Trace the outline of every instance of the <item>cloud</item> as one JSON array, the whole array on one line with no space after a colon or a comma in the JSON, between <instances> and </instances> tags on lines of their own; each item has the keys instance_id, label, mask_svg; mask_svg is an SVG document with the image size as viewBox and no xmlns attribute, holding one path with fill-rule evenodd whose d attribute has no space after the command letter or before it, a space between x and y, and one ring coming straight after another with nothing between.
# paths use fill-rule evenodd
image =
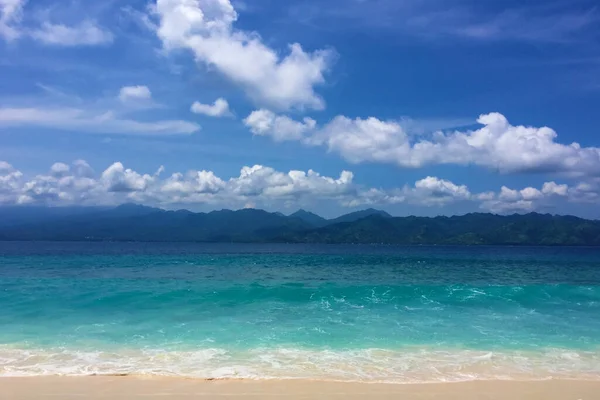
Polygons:
<instances>
[{"instance_id":1,"label":"cloud","mask_svg":"<svg viewBox=\"0 0 600 400\"><path fill-rule=\"evenodd\" d=\"M53 23L46 21L35 27L22 27L21 24L27 0L0 0L0 36L8 41L12 41L24 35L26 35L37 41L50 46L61 46L65 47L107 45L113 42L114 36L111 32L101 27L94 21L89 19L85 19L79 23L71 26L60 23ZM51 9L45 9L44 13L49 13ZM33 12L40 11L35 9Z\"/></svg>"},{"instance_id":2,"label":"cloud","mask_svg":"<svg viewBox=\"0 0 600 400\"><path fill-rule=\"evenodd\" d=\"M12 165L4 161L0 161L0 204L13 204L18 203L18 199L21 191L21 186L23 175L20 171L16 170Z\"/></svg>"},{"instance_id":3,"label":"cloud","mask_svg":"<svg viewBox=\"0 0 600 400\"><path fill-rule=\"evenodd\" d=\"M286 116L279 116L269 110L261 109L252 112L243 122L249 128L253 134L261 136L271 136L276 142L289 141L295 141L304 139L306 134L312 132L316 126L316 121L309 118L304 118L303 122L297 122Z\"/></svg>"},{"instance_id":4,"label":"cloud","mask_svg":"<svg viewBox=\"0 0 600 400\"><path fill-rule=\"evenodd\" d=\"M107 134L161 135L168 135L191 134L199 130L200 126L191 122L180 120L141 121L126 118L109 111L98 112L81 108L55 107L38 107L22 108L0 107L0 128L7 127L17 128L38 127L68 131Z\"/></svg>"},{"instance_id":5,"label":"cloud","mask_svg":"<svg viewBox=\"0 0 600 400\"><path fill-rule=\"evenodd\" d=\"M373 162L394 164L408 168L417 168L429 165L451 164L458 165L477 165L505 173L538 172L564 174L572 176L591 176L600 174L600 147L583 147L577 143L563 144L556 142L558 134L549 127L513 126L500 112L481 115L477 121L482 126L477 130L445 132L439 131L427 138L406 132L399 121L383 121L373 117L365 119L337 116L320 128L312 123L294 121L285 116L277 116L267 110L257 110L244 120L253 133L271 137L275 140L298 140L309 146L326 146L329 151L338 153L345 159L353 163Z\"/></svg>"},{"instance_id":6,"label":"cloud","mask_svg":"<svg viewBox=\"0 0 600 400\"><path fill-rule=\"evenodd\" d=\"M159 18L157 33L166 50L187 49L192 51L197 61L217 71L235 83L243 87L248 95L257 102L279 109L300 108L323 109L325 104L322 98L315 92L314 87L325 82L324 74L328 69L334 54L329 50L319 50L312 53L305 52L299 43L289 44L289 53L283 57L277 51L265 45L258 34L237 29L233 26L239 17L229 0L157 0L153 7L154 14Z\"/></svg>"},{"instance_id":7,"label":"cloud","mask_svg":"<svg viewBox=\"0 0 600 400\"><path fill-rule=\"evenodd\" d=\"M89 20L85 20L77 25L69 26L62 24L54 24L47 22L42 23L41 27L30 32L30 34L34 39L47 45L68 47L81 46L89 46L104 45L112 43L114 39L113 34L97 25L94 21Z\"/></svg>"},{"instance_id":8,"label":"cloud","mask_svg":"<svg viewBox=\"0 0 600 400\"><path fill-rule=\"evenodd\" d=\"M0 0L0 36L6 40L11 41L16 39L22 34L18 28L18 24L20 23L22 16L23 8L25 4L26 0Z\"/></svg>"},{"instance_id":9,"label":"cloud","mask_svg":"<svg viewBox=\"0 0 600 400\"><path fill-rule=\"evenodd\" d=\"M478 40L507 40L533 42L549 42L553 43L570 42L598 20L595 10L586 10L575 12L561 12L543 15L537 9L524 9L510 9L487 18L482 21L476 21L473 16L469 17L467 13L463 13L463 19L472 19L461 27L456 20L452 25L441 25L440 29L455 35Z\"/></svg>"},{"instance_id":10,"label":"cloud","mask_svg":"<svg viewBox=\"0 0 600 400\"><path fill-rule=\"evenodd\" d=\"M430 176L416 182L412 194L420 199L420 203L427 205L443 205L447 203L452 202L471 199L471 194L468 188L464 185L457 185L450 181Z\"/></svg>"},{"instance_id":11,"label":"cloud","mask_svg":"<svg viewBox=\"0 0 600 400\"><path fill-rule=\"evenodd\" d=\"M450 181L435 177L429 176L416 182L413 186L406 185L400 188L385 190L373 188L358 191L355 197L351 199L346 205L353 207L369 205L395 204L404 203L418 206L433 207L442 207L457 202L478 200L477 195L472 195L468 188L464 185L457 185Z\"/></svg>"},{"instance_id":12,"label":"cloud","mask_svg":"<svg viewBox=\"0 0 600 400\"><path fill-rule=\"evenodd\" d=\"M118 96L120 101L125 103L133 101L146 101L151 100L152 96L150 89L146 86L140 85L135 86L125 86L121 88Z\"/></svg>"},{"instance_id":13,"label":"cloud","mask_svg":"<svg viewBox=\"0 0 600 400\"><path fill-rule=\"evenodd\" d=\"M293 170L286 173L279 172L271 168L258 165L242 168L239 178L231 179L229 183L233 192L242 195L262 195L268 197L282 198L295 197L318 193L319 196L326 197L347 194L351 188L353 179L353 174L348 171L343 171L337 179L329 177L325 177L312 170L306 172L302 171Z\"/></svg>"},{"instance_id":14,"label":"cloud","mask_svg":"<svg viewBox=\"0 0 600 400\"><path fill-rule=\"evenodd\" d=\"M50 175L54 177L59 177L57 178L63 177L69 175L70 171L70 169L69 165L62 163L58 162L58 163L53 164L50 169Z\"/></svg>"},{"instance_id":15,"label":"cloud","mask_svg":"<svg viewBox=\"0 0 600 400\"><path fill-rule=\"evenodd\" d=\"M334 0L323 2L316 0L308 0L298 3L293 3L289 8L289 17L295 22L299 22L323 29L347 30L352 29L383 29L431 40L440 40L459 39L484 42L495 41L514 41L530 43L566 43L586 38L586 34L593 33L594 24L599 20L597 10L592 6L573 7L569 1L540 4L533 2L521 2L507 5L500 10L495 7L475 7L461 0L407 0L403 1L387 0L354 1Z\"/></svg>"},{"instance_id":16,"label":"cloud","mask_svg":"<svg viewBox=\"0 0 600 400\"><path fill-rule=\"evenodd\" d=\"M140 174L130 169L125 169L122 163L119 162L115 162L104 171L100 177L100 181L103 187L109 192L129 192L144 191L154 180L157 176L151 176L147 174ZM158 170L161 171L162 167Z\"/></svg>"},{"instance_id":17,"label":"cloud","mask_svg":"<svg viewBox=\"0 0 600 400\"><path fill-rule=\"evenodd\" d=\"M551 195L553 194L562 196L566 196L568 193L568 185L564 184L557 184L554 182L545 182L541 190L544 195Z\"/></svg>"},{"instance_id":18,"label":"cloud","mask_svg":"<svg viewBox=\"0 0 600 400\"><path fill-rule=\"evenodd\" d=\"M187 198L190 196L208 194L215 194L226 188L226 183L211 171L189 171L187 174L177 173L172 174L164 183L161 191L170 196L178 196L175 198L182 199Z\"/></svg>"},{"instance_id":19,"label":"cloud","mask_svg":"<svg viewBox=\"0 0 600 400\"><path fill-rule=\"evenodd\" d=\"M120 162L113 163L97 175L85 160L78 160L70 164L54 163L47 173L27 177L8 163L0 161L0 204L91 205L111 205L132 202L162 207L205 205L221 208L241 208L248 204L260 207L296 207L300 204L313 204L323 201L334 202L344 207L387 206L397 204L441 208L457 203L469 204L473 207L496 213L527 212L546 209L561 202L584 203L600 203L600 182L595 180L571 186L550 181L543 184L541 188L527 187L520 190L503 186L496 192L473 193L467 186L432 176L421 179L410 185L386 189L366 186L356 183L352 171L342 171L338 177L325 176L313 170L303 171L299 170L281 171L264 165L244 166L238 176L227 178L217 176L212 170L193 170L165 175L162 165L154 174L142 173L126 167Z\"/></svg>"},{"instance_id":20,"label":"cloud","mask_svg":"<svg viewBox=\"0 0 600 400\"><path fill-rule=\"evenodd\" d=\"M31 179L27 179L21 174L19 178L19 182L13 186L12 202L5 199L4 203L29 204L63 205L68 204L85 204L89 200L95 202L98 196L99 190L97 181L90 176L91 167L84 160L77 160L71 166L63 163L55 163L47 174L40 174Z\"/></svg>"},{"instance_id":21,"label":"cloud","mask_svg":"<svg viewBox=\"0 0 600 400\"><path fill-rule=\"evenodd\" d=\"M600 202L600 184L597 180L590 182L581 182L573 187L568 188L568 195L571 200L578 203L592 203L596 204Z\"/></svg>"},{"instance_id":22,"label":"cloud","mask_svg":"<svg viewBox=\"0 0 600 400\"><path fill-rule=\"evenodd\" d=\"M63 163L55 163L46 174L37 175L32 178L26 178L22 173L6 162L0 162L0 201L4 204L39 204L56 205L79 204L89 205L96 204L117 204L132 201L148 204L167 206L171 204L209 204L239 207L249 202L264 204L272 201L276 202L327 199L341 199L354 194L359 189L353 182L353 174L344 170L338 178L323 176L313 170L281 172L269 167L258 165L242 168L239 176L226 179L220 178L211 171L189 171L185 173L174 173L164 179L160 176L165 168L161 167L152 175L143 173L127 168L120 162L115 162L98 175L94 174L90 166L83 160L78 160L70 165Z\"/></svg>"},{"instance_id":23,"label":"cloud","mask_svg":"<svg viewBox=\"0 0 600 400\"><path fill-rule=\"evenodd\" d=\"M233 115L229 108L229 105L226 99L222 98L218 98L213 104L203 104L198 102L194 102L191 107L191 112L198 114L201 114L212 117L220 117L233 116Z\"/></svg>"},{"instance_id":24,"label":"cloud","mask_svg":"<svg viewBox=\"0 0 600 400\"><path fill-rule=\"evenodd\" d=\"M486 193L485 196L479 195L478 198L483 201L480 207L485 210L497 213L526 212L532 211L543 208L551 202L551 200L558 198L564 198L570 201L577 201L577 199L569 194L569 187L564 184L558 184L552 181L544 183L541 190L533 187L527 187L521 190L511 189L505 186L501 187L500 193Z\"/></svg>"}]
</instances>

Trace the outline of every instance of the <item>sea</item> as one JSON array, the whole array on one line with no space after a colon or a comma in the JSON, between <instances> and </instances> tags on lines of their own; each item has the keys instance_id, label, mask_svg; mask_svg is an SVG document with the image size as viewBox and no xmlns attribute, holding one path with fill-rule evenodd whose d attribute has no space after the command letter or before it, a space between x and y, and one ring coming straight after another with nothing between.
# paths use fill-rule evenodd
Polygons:
<instances>
[{"instance_id":1,"label":"sea","mask_svg":"<svg viewBox=\"0 0 600 400\"><path fill-rule=\"evenodd\" d=\"M166 376L205 379L291 379L402 383L486 380L600 379L600 248L523 247L478 247L339 245L0 242L0 377L110 375Z\"/></svg>"}]
</instances>

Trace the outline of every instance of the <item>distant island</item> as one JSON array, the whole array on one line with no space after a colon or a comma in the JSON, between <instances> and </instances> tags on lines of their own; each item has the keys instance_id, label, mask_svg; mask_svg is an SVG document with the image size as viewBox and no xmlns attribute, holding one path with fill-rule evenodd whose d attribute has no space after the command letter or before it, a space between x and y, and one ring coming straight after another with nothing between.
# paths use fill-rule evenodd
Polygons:
<instances>
[{"instance_id":1,"label":"distant island","mask_svg":"<svg viewBox=\"0 0 600 400\"><path fill-rule=\"evenodd\" d=\"M308 211L300 210L290 215L253 209L215 211L207 213L196 213L185 210L172 211L132 204L127 204L112 208L89 207L85 208L3 207L0 211L0 241L130 241L163 242L317 243L331 244L342 243L420 245L568 245L600 246L600 221L583 219L575 217L533 213L522 215L517 214L504 216L484 213L477 213L448 217L393 217L383 211L371 209L350 213L334 219L326 219Z\"/></svg>"}]
</instances>

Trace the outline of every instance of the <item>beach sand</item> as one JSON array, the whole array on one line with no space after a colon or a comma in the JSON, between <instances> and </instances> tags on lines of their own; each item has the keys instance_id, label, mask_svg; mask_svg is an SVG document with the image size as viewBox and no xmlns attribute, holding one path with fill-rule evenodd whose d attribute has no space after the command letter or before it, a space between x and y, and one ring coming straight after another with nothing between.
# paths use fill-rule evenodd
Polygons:
<instances>
[{"instance_id":1,"label":"beach sand","mask_svg":"<svg viewBox=\"0 0 600 400\"><path fill-rule=\"evenodd\" d=\"M346 383L295 380L287 381L262 381L230 380L209 381L188 379L145 377L33 377L31 378L0 378L0 399L5 400L76 400L86 399L95 400L138 400L145 399L178 400L201 399L205 400L250 399L287 399L292 400L315 399L346 399L351 400L366 399L371 400L388 399L419 400L571 400L600 400L600 381L555 380L531 382L505 381L481 381L475 382L395 385L389 384Z\"/></svg>"}]
</instances>

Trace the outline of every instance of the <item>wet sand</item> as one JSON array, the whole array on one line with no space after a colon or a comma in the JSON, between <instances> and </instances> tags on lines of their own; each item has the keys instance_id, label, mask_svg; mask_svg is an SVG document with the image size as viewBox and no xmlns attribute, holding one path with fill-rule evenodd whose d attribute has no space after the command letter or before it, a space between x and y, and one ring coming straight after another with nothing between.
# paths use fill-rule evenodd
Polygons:
<instances>
[{"instance_id":1,"label":"wet sand","mask_svg":"<svg viewBox=\"0 0 600 400\"><path fill-rule=\"evenodd\" d=\"M189 379L128 376L124 377L56 377L0 378L0 400L42 400L46 399L63 400L87 399L94 400L135 400L148 399L171 400L186 400L197 399L206 400L251 399L284 399L293 400L316 399L378 400L383 399L426 400L594 400L600 399L600 381L556 380L526 382L516 381L484 381L455 383L409 384L346 383L294 380L253 381L247 380L224 380L210 381Z\"/></svg>"}]
</instances>

